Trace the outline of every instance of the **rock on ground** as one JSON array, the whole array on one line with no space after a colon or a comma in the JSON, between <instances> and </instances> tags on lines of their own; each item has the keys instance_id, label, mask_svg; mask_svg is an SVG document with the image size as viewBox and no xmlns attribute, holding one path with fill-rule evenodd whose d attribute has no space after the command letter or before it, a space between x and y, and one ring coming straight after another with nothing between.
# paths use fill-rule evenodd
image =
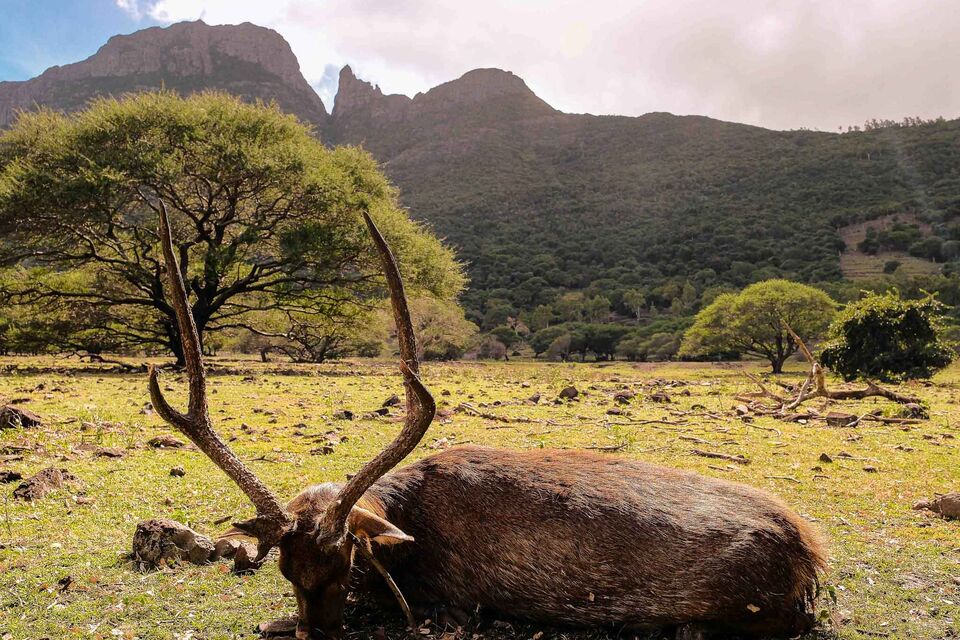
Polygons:
<instances>
[{"instance_id":1,"label":"rock on ground","mask_svg":"<svg viewBox=\"0 0 960 640\"><path fill-rule=\"evenodd\" d=\"M960 519L960 492L954 492L936 498L932 500L924 500L915 504L913 508L918 510L923 509L935 512L948 519Z\"/></svg>"},{"instance_id":2,"label":"rock on ground","mask_svg":"<svg viewBox=\"0 0 960 640\"><path fill-rule=\"evenodd\" d=\"M33 501L41 499L50 493L69 485L77 486L81 484L79 479L66 469L50 467L41 471L23 482L13 491L14 498L29 501Z\"/></svg>"},{"instance_id":3,"label":"rock on ground","mask_svg":"<svg viewBox=\"0 0 960 640\"><path fill-rule=\"evenodd\" d=\"M40 416L30 410L10 405L0 407L0 429L15 428L31 428L39 426L43 423Z\"/></svg>"},{"instance_id":4,"label":"rock on ground","mask_svg":"<svg viewBox=\"0 0 960 640\"><path fill-rule=\"evenodd\" d=\"M185 525L170 519L161 518L142 521L137 526L133 539L133 556L135 560L149 567L156 567L163 563L185 560L195 564L204 564L210 561L214 554L215 546L212 540L194 531Z\"/></svg>"}]
</instances>

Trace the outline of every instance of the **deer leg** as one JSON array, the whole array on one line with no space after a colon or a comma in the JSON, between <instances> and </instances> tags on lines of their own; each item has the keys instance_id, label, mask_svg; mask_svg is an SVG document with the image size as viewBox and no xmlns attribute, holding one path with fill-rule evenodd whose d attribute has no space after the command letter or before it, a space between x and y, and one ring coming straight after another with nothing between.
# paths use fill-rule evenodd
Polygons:
<instances>
[{"instance_id":1,"label":"deer leg","mask_svg":"<svg viewBox=\"0 0 960 640\"><path fill-rule=\"evenodd\" d=\"M679 625L676 630L675 640L707 640L708 636L706 631L703 626L693 623Z\"/></svg>"}]
</instances>

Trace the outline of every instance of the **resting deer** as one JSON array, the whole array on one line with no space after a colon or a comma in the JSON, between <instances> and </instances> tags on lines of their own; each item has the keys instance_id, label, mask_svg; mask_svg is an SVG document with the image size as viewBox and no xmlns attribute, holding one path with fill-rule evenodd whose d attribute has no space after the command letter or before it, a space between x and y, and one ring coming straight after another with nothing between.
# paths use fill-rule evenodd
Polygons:
<instances>
[{"instance_id":1,"label":"resting deer","mask_svg":"<svg viewBox=\"0 0 960 640\"><path fill-rule=\"evenodd\" d=\"M708 631L791 637L810 629L819 573L824 567L824 553L811 527L775 497L751 487L617 457L573 451L513 451L480 447L457 447L391 472L418 444L434 417L435 403L420 379L415 337L398 268L387 244L368 215L363 215L382 261L397 327L408 413L399 436L346 483L311 486L285 505L248 469L213 431L208 409L200 344L175 256L167 216L161 208L160 235L189 377L189 411L184 415L171 407L161 393L156 369L150 372L150 392L157 413L187 436L243 490L255 507L257 516L234 527L258 541L257 563L278 547L280 572L292 583L299 609L297 639L340 638L345 600L353 577L356 590L393 590L412 623L407 601L419 612L443 607L449 612L485 610L526 620L572 626L676 627L682 637L697 637Z\"/></svg>"}]
</instances>

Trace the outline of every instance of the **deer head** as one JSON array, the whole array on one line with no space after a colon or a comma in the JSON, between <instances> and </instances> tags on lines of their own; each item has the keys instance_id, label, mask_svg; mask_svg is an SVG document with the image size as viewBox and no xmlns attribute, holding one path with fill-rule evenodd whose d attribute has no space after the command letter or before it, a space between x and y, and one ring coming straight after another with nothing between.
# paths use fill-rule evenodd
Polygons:
<instances>
[{"instance_id":1,"label":"deer head","mask_svg":"<svg viewBox=\"0 0 960 640\"><path fill-rule=\"evenodd\" d=\"M234 524L233 532L255 537L259 543L256 564L262 563L272 548L278 548L281 573L293 584L300 616L296 637L303 639L340 637L343 610L355 550L369 555L369 543L392 544L413 540L396 526L357 504L369 487L407 456L419 443L435 415L435 402L420 380L415 336L399 271L392 252L367 212L362 213L382 262L397 328L407 407L405 423L398 436L344 485L328 484L312 487L285 506L215 433L210 420L201 345L174 250L166 208L160 200L160 240L189 381L189 402L186 414L171 407L160 391L157 369L150 367L149 378L150 397L158 414L187 437L237 484L257 509L254 518Z\"/></svg>"}]
</instances>

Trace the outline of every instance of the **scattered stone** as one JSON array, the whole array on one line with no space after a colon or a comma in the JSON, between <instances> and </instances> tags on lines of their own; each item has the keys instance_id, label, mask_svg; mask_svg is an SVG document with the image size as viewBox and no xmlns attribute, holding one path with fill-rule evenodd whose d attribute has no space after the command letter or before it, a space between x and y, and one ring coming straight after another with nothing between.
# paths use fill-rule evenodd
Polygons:
<instances>
[{"instance_id":1,"label":"scattered stone","mask_svg":"<svg viewBox=\"0 0 960 640\"><path fill-rule=\"evenodd\" d=\"M13 492L14 498L29 501L33 501L41 499L52 492L70 485L77 486L81 484L76 476L65 469L51 467L41 471L20 484Z\"/></svg>"},{"instance_id":2,"label":"scattered stone","mask_svg":"<svg viewBox=\"0 0 960 640\"><path fill-rule=\"evenodd\" d=\"M239 575L255 571L259 567L255 561L257 555L257 551L253 544L241 542L234 554L234 573Z\"/></svg>"},{"instance_id":3,"label":"scattered stone","mask_svg":"<svg viewBox=\"0 0 960 640\"><path fill-rule=\"evenodd\" d=\"M870 473L877 473L878 471L879 470L875 467L871 465L866 465L863 467L863 471Z\"/></svg>"},{"instance_id":4,"label":"scattered stone","mask_svg":"<svg viewBox=\"0 0 960 640\"><path fill-rule=\"evenodd\" d=\"M900 413L900 417L909 418L925 419L929 417L928 413L922 405L915 403L907 403L902 406Z\"/></svg>"},{"instance_id":5,"label":"scattered stone","mask_svg":"<svg viewBox=\"0 0 960 640\"><path fill-rule=\"evenodd\" d=\"M916 503L912 508L916 510L928 510L938 514L948 519L960 519L960 491L943 495L931 500L923 500Z\"/></svg>"},{"instance_id":6,"label":"scattered stone","mask_svg":"<svg viewBox=\"0 0 960 640\"><path fill-rule=\"evenodd\" d=\"M537 404L540 402L542 395L538 392L539 393L535 393L527 399L527 402L529 402L533 404Z\"/></svg>"},{"instance_id":7,"label":"scattered stone","mask_svg":"<svg viewBox=\"0 0 960 640\"><path fill-rule=\"evenodd\" d=\"M441 396L451 396L451 392L449 390L445 389L441 391Z\"/></svg>"},{"instance_id":8,"label":"scattered stone","mask_svg":"<svg viewBox=\"0 0 960 640\"><path fill-rule=\"evenodd\" d=\"M166 448L177 449L185 447L185 443L171 435L164 434L153 438L148 441L148 445L154 448Z\"/></svg>"},{"instance_id":9,"label":"scattered stone","mask_svg":"<svg viewBox=\"0 0 960 640\"><path fill-rule=\"evenodd\" d=\"M354 420L354 414L352 411L345 409L333 413L333 419L344 420Z\"/></svg>"},{"instance_id":10,"label":"scattered stone","mask_svg":"<svg viewBox=\"0 0 960 640\"><path fill-rule=\"evenodd\" d=\"M630 390L621 390L616 393L613 398L616 403L620 404L629 404L636 394Z\"/></svg>"},{"instance_id":11,"label":"scattered stone","mask_svg":"<svg viewBox=\"0 0 960 640\"><path fill-rule=\"evenodd\" d=\"M22 474L16 471L10 470L0 470L0 482L5 484L22 480Z\"/></svg>"},{"instance_id":12,"label":"scattered stone","mask_svg":"<svg viewBox=\"0 0 960 640\"><path fill-rule=\"evenodd\" d=\"M144 520L137 525L133 540L133 559L147 567L154 568L163 563L176 562L184 560L196 564L204 564L210 561L214 553L215 546L211 540L176 521L164 518Z\"/></svg>"},{"instance_id":13,"label":"scattered stone","mask_svg":"<svg viewBox=\"0 0 960 640\"><path fill-rule=\"evenodd\" d=\"M237 551L243 543L235 538L230 537L226 538L220 538L215 542L213 555L211 556L211 560L225 559L229 559L234 557Z\"/></svg>"},{"instance_id":14,"label":"scattered stone","mask_svg":"<svg viewBox=\"0 0 960 640\"><path fill-rule=\"evenodd\" d=\"M186 474L184 467L179 465L170 469L169 475L173 477L184 477Z\"/></svg>"},{"instance_id":15,"label":"scattered stone","mask_svg":"<svg viewBox=\"0 0 960 640\"><path fill-rule=\"evenodd\" d=\"M309 451L311 455L328 455L334 453L334 445L330 443L326 443Z\"/></svg>"},{"instance_id":16,"label":"scattered stone","mask_svg":"<svg viewBox=\"0 0 960 640\"><path fill-rule=\"evenodd\" d=\"M672 402L671 398L666 392L658 391L650 394L649 399L654 402L667 404Z\"/></svg>"},{"instance_id":17,"label":"scattered stone","mask_svg":"<svg viewBox=\"0 0 960 640\"><path fill-rule=\"evenodd\" d=\"M833 459L826 453L821 453L819 457L819 461L826 463L832 463Z\"/></svg>"},{"instance_id":18,"label":"scattered stone","mask_svg":"<svg viewBox=\"0 0 960 640\"><path fill-rule=\"evenodd\" d=\"M94 454L96 457L117 458L121 458L125 456L125 451L119 448L113 447L100 447L95 450Z\"/></svg>"},{"instance_id":19,"label":"scattered stone","mask_svg":"<svg viewBox=\"0 0 960 640\"><path fill-rule=\"evenodd\" d=\"M849 413L839 412L829 412L822 417L825 419L827 425L833 427L846 427L856 423L858 419L858 416Z\"/></svg>"},{"instance_id":20,"label":"scattered stone","mask_svg":"<svg viewBox=\"0 0 960 640\"><path fill-rule=\"evenodd\" d=\"M40 416L30 410L10 405L6 405L0 408L0 429L17 428L33 428L42 425L42 420Z\"/></svg>"},{"instance_id":21,"label":"scattered stone","mask_svg":"<svg viewBox=\"0 0 960 640\"><path fill-rule=\"evenodd\" d=\"M621 409L616 407L612 407L606 411L606 414L609 415L617 416L624 415L624 411Z\"/></svg>"},{"instance_id":22,"label":"scattered stone","mask_svg":"<svg viewBox=\"0 0 960 640\"><path fill-rule=\"evenodd\" d=\"M399 405L401 401L397 394L394 394L389 397L382 403L381 407L390 407Z\"/></svg>"},{"instance_id":23,"label":"scattered stone","mask_svg":"<svg viewBox=\"0 0 960 640\"><path fill-rule=\"evenodd\" d=\"M578 397L580 394L577 388L571 385L561 390L559 394L559 399L572 400Z\"/></svg>"}]
</instances>

